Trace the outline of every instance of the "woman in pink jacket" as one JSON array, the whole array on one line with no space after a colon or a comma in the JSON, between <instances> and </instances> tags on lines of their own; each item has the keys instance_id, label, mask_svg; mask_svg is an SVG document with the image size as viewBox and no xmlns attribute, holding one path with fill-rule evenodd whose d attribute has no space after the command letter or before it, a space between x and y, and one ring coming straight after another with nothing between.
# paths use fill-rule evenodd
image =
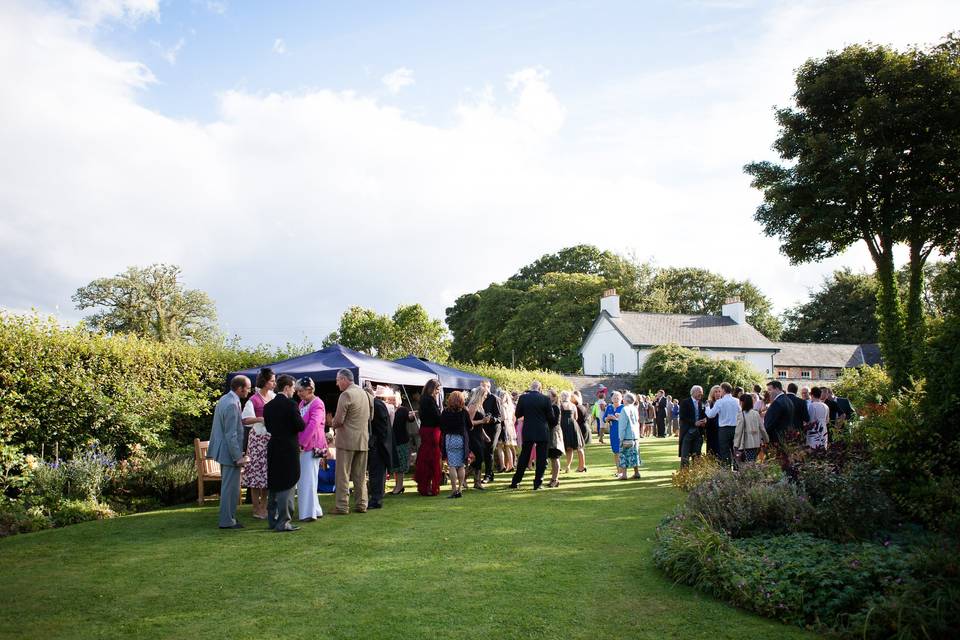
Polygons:
<instances>
[{"instance_id":1,"label":"woman in pink jacket","mask_svg":"<svg viewBox=\"0 0 960 640\"><path fill-rule=\"evenodd\" d=\"M318 476L321 461L327 454L327 443L325 435L325 425L326 413L323 401L315 395L315 386L312 378L304 377L297 381L296 389L301 401L299 407L306 427L298 436L300 447L300 476L297 487L297 502L298 514L301 521L312 522L323 516L317 493Z\"/></svg>"}]
</instances>

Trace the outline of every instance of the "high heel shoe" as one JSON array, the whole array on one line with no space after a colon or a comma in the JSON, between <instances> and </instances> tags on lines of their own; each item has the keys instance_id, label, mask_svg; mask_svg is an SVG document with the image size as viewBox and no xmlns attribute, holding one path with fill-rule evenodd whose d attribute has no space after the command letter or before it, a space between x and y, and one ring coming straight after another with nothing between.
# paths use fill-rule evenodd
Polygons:
<instances>
[{"instance_id":1,"label":"high heel shoe","mask_svg":"<svg viewBox=\"0 0 960 640\"><path fill-rule=\"evenodd\" d=\"M403 494L405 490L405 488L401 488L398 492L395 488L395 490L391 491L391 495L396 495Z\"/></svg>"}]
</instances>

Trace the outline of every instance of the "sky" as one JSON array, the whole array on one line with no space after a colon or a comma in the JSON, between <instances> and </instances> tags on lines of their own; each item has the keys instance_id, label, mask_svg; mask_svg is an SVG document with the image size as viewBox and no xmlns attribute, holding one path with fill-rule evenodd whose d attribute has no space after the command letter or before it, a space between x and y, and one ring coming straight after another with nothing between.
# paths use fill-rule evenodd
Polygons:
<instances>
[{"instance_id":1,"label":"sky","mask_svg":"<svg viewBox=\"0 0 960 640\"><path fill-rule=\"evenodd\" d=\"M861 245L824 263L791 266L751 217L762 197L741 169L748 161L775 160L773 107L790 105L794 70L809 58L866 41L898 47L933 44L960 25L960 3L955 0L771 1L730 0L511 2L261 2L233 0L0 0L0 308L54 314L67 324L83 317L69 298L92 279L159 262L181 265L186 286L207 291L217 303L221 330L250 343L320 342L351 304L391 313L399 304L420 303L439 319L458 296L504 279L545 253L583 242L665 266L697 266L756 283L780 310L799 302L836 267L871 268L869 257Z\"/></svg>"}]
</instances>

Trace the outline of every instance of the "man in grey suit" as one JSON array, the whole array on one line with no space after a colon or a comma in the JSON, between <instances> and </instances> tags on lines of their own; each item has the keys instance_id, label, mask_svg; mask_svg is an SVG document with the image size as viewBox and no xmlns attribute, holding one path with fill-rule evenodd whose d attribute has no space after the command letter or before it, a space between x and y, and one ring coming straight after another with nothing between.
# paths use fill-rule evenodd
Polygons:
<instances>
[{"instance_id":1,"label":"man in grey suit","mask_svg":"<svg viewBox=\"0 0 960 640\"><path fill-rule=\"evenodd\" d=\"M221 465L221 481L219 523L220 529L239 529L244 527L235 519L240 496L241 468L247 461L243 449L244 432L241 416L241 399L246 398L251 389L251 382L246 376L238 375L232 379L230 386L231 390L219 399L215 409L207 454L207 458L216 460Z\"/></svg>"}]
</instances>

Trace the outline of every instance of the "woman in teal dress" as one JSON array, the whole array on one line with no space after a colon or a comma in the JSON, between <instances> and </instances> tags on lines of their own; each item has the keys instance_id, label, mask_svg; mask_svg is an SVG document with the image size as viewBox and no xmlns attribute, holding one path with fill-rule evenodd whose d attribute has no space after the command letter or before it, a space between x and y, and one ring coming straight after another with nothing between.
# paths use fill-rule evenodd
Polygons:
<instances>
[{"instance_id":1,"label":"woman in teal dress","mask_svg":"<svg viewBox=\"0 0 960 640\"><path fill-rule=\"evenodd\" d=\"M617 426L619 417L623 407L622 400L622 396L620 392L614 391L611 396L611 401L608 405L604 413L603 420L607 425L611 449L614 457L615 465L619 467L620 439ZM617 478L620 475L618 471Z\"/></svg>"}]
</instances>

